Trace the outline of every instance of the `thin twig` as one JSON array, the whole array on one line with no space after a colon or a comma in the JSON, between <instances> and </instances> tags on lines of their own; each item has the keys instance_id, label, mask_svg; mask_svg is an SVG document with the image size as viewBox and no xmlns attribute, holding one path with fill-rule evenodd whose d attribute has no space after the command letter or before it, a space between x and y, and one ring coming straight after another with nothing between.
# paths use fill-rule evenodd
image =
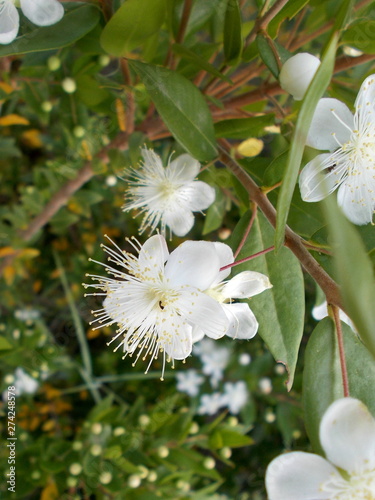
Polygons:
<instances>
[{"instance_id":1,"label":"thin twig","mask_svg":"<svg viewBox=\"0 0 375 500\"><path fill-rule=\"evenodd\" d=\"M340 317L339 314L339 307L332 305L330 305L333 314L333 318L335 323L335 329L338 345L340 364L341 368L343 389L344 397L349 397L349 385L347 369L345 354L343 336Z\"/></svg>"},{"instance_id":2,"label":"thin twig","mask_svg":"<svg viewBox=\"0 0 375 500\"><path fill-rule=\"evenodd\" d=\"M272 246L268 248L258 252L252 255L239 260L227 265L220 268L220 271L222 271L236 266L254 259L260 256L270 252L274 250L275 246Z\"/></svg>"},{"instance_id":3,"label":"thin twig","mask_svg":"<svg viewBox=\"0 0 375 500\"><path fill-rule=\"evenodd\" d=\"M234 254L234 260L238 256L246 241L252 227L257 214L257 205L254 201L252 208L252 214L248 225L239 245L238 246Z\"/></svg>"}]
</instances>

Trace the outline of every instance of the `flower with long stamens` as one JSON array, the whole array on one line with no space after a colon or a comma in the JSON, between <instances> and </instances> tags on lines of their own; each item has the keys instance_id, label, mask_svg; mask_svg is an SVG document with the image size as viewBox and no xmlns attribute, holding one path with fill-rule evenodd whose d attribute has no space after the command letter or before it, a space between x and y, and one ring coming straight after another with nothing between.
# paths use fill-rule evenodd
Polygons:
<instances>
[{"instance_id":1,"label":"flower with long stamens","mask_svg":"<svg viewBox=\"0 0 375 500\"><path fill-rule=\"evenodd\" d=\"M375 420L363 403L356 399L350 398L344 398L336 401L329 406L322 419L320 426L320 442L327 458L304 452L295 452L287 453L276 458L269 465L266 474L266 486L269 500L375 500Z\"/></svg>"},{"instance_id":2,"label":"flower with long stamens","mask_svg":"<svg viewBox=\"0 0 375 500\"><path fill-rule=\"evenodd\" d=\"M20 6L23 13L31 22L39 26L47 26L52 25L60 21L64 14L64 9L61 3L56 0L20 0ZM9 44L16 38L19 28L19 14L14 4L14 0L0 0L0 44Z\"/></svg>"},{"instance_id":3,"label":"flower with long stamens","mask_svg":"<svg viewBox=\"0 0 375 500\"><path fill-rule=\"evenodd\" d=\"M336 99L326 98L320 100L314 114L307 139L307 145L316 149L327 150L331 152L318 155L304 167L300 176L299 183L302 199L309 202L316 202L321 200L338 188L337 199L339 205L349 220L355 224L362 225L372 222L375 205L375 74L365 79L358 94L355 104L355 112L354 117L345 104Z\"/></svg>"},{"instance_id":4,"label":"flower with long stamens","mask_svg":"<svg viewBox=\"0 0 375 500\"><path fill-rule=\"evenodd\" d=\"M142 151L143 163L139 169L130 169L128 177L129 186L125 194L125 203L122 210L127 211L135 209L139 210L143 217L140 229L140 235L148 226L152 233L160 223L161 233L165 236L167 227L178 236L184 236L190 231L194 223L194 217L193 212L201 211L209 207L215 199L215 190L205 182L195 180L200 168L199 162L187 154L181 155L164 167L161 158L153 151L143 147Z\"/></svg>"},{"instance_id":5,"label":"flower with long stamens","mask_svg":"<svg viewBox=\"0 0 375 500\"><path fill-rule=\"evenodd\" d=\"M149 358L148 370L152 360L162 353L163 357L163 373L166 361L183 360L192 352L193 330L198 327L208 336L215 339L222 337L228 329L228 320L220 304L204 292L219 275L220 261L214 243L199 241L186 241L170 254L163 236L155 235L148 239L142 247L135 239L129 241L138 253L138 256L123 251L112 242L115 248L103 246L109 257L109 264L102 264L111 277L91 276L96 283L83 285L87 288L93 287L102 291L93 295L105 296L103 308L93 312L100 327L117 323L118 329L111 342L118 341L117 349L121 346L126 355L132 355L137 351L135 362L141 357L145 360Z\"/></svg>"}]
</instances>

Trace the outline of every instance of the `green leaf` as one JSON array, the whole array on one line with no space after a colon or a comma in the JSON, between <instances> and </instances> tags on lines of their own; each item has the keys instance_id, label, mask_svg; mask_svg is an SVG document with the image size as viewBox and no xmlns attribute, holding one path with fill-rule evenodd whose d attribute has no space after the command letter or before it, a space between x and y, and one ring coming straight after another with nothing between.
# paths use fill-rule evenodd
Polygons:
<instances>
[{"instance_id":1,"label":"green leaf","mask_svg":"<svg viewBox=\"0 0 375 500\"><path fill-rule=\"evenodd\" d=\"M100 11L96 6L88 4L74 4L73 8L67 10L60 22L52 26L38 27L32 31L18 38L10 44L0 47L0 57L19 54L57 49L70 45L84 36L94 28L98 24L100 17Z\"/></svg>"},{"instance_id":2,"label":"green leaf","mask_svg":"<svg viewBox=\"0 0 375 500\"><path fill-rule=\"evenodd\" d=\"M301 106L292 140L285 174L278 199L277 208L277 214L275 244L277 251L283 245L285 232L285 228L292 198L298 175L308 132L312 118L318 102L329 83L333 72L338 36L336 33L332 38L323 57L320 65L308 89Z\"/></svg>"},{"instance_id":3,"label":"green leaf","mask_svg":"<svg viewBox=\"0 0 375 500\"><path fill-rule=\"evenodd\" d=\"M263 128L274 124L275 116L274 114L266 114L268 115L257 116L250 118L231 119L215 123L215 133L216 137L222 137L234 139L245 139L251 137L258 137L267 133Z\"/></svg>"},{"instance_id":4,"label":"green leaf","mask_svg":"<svg viewBox=\"0 0 375 500\"><path fill-rule=\"evenodd\" d=\"M287 386L289 390L292 386L299 348L303 332L304 322L304 285L302 272L299 262L289 249L283 246L277 254L270 252L255 259L235 267L235 273L247 270L260 272L268 276L273 288L265 291L249 300L249 304L259 323L259 334L266 343L276 361L281 362L286 366L289 376ZM273 245L274 230L262 214L258 213L253 225L250 235L240 253L237 260L254 254ZM235 249L242 237L249 221L250 215L248 212L240 221L232 235L231 246Z\"/></svg>"},{"instance_id":5,"label":"green leaf","mask_svg":"<svg viewBox=\"0 0 375 500\"><path fill-rule=\"evenodd\" d=\"M242 434L232 429L221 428L216 430L210 435L209 440L209 445L211 449L219 449L224 447L228 447L233 448L247 446L253 444L254 440L250 437Z\"/></svg>"},{"instance_id":6,"label":"green leaf","mask_svg":"<svg viewBox=\"0 0 375 500\"><path fill-rule=\"evenodd\" d=\"M112 55L120 57L130 52L159 30L164 21L166 9L164 0L134 0L126 0L120 8L115 13L103 30L100 41L103 49Z\"/></svg>"},{"instance_id":7,"label":"green leaf","mask_svg":"<svg viewBox=\"0 0 375 500\"><path fill-rule=\"evenodd\" d=\"M193 63L200 69L202 69L216 77L230 84L234 83L227 76L219 72L214 66L209 63L205 59L201 57L197 54L183 45L175 43L172 47L173 53Z\"/></svg>"},{"instance_id":8,"label":"green leaf","mask_svg":"<svg viewBox=\"0 0 375 500\"><path fill-rule=\"evenodd\" d=\"M329 318L324 318L314 330L307 345L305 355L305 365L303 377L303 401L306 429L314 450L322 452L319 440L319 427L322 416L330 404L335 400L343 397L342 379L336 335L333 321ZM350 396L359 399L366 404L371 412L375 415L375 393L373 389L375 382L375 365L371 355L346 323L341 323L343 331L344 345L348 373Z\"/></svg>"},{"instance_id":9,"label":"green leaf","mask_svg":"<svg viewBox=\"0 0 375 500\"><path fill-rule=\"evenodd\" d=\"M222 223L226 210L226 204L227 200L223 193L221 189L216 188L216 195L215 202L210 206L206 212L206 215L202 235L205 235L221 227Z\"/></svg>"},{"instance_id":10,"label":"green leaf","mask_svg":"<svg viewBox=\"0 0 375 500\"><path fill-rule=\"evenodd\" d=\"M217 154L213 123L209 108L202 94L190 81L177 73L168 69L131 60L129 64L139 75L164 122L178 142L194 157L202 161L208 161L214 158Z\"/></svg>"},{"instance_id":11,"label":"green leaf","mask_svg":"<svg viewBox=\"0 0 375 500\"><path fill-rule=\"evenodd\" d=\"M12 346L5 337L1 336L0 337L0 351L8 350L12 349Z\"/></svg>"},{"instance_id":12,"label":"green leaf","mask_svg":"<svg viewBox=\"0 0 375 500\"><path fill-rule=\"evenodd\" d=\"M375 54L375 20L362 20L354 23L345 30L341 39L341 43L355 48L367 54Z\"/></svg>"},{"instance_id":13,"label":"green leaf","mask_svg":"<svg viewBox=\"0 0 375 500\"><path fill-rule=\"evenodd\" d=\"M261 33L256 36L256 41L261 58L265 64L271 72L276 79L279 75L279 65L277 61L276 56L272 50L270 44L268 37Z\"/></svg>"},{"instance_id":14,"label":"green leaf","mask_svg":"<svg viewBox=\"0 0 375 500\"><path fill-rule=\"evenodd\" d=\"M224 23L224 53L225 59L228 64L235 64L241 56L243 45L241 26L241 11L237 0L230 0L227 4Z\"/></svg>"},{"instance_id":15,"label":"green leaf","mask_svg":"<svg viewBox=\"0 0 375 500\"><path fill-rule=\"evenodd\" d=\"M375 310L374 306L375 294L375 282L373 266L362 240L354 227L341 212L333 199L330 197L324 202L329 234L331 238L336 272L336 279L341 288L341 294L346 311L354 323L363 341L375 358Z\"/></svg>"},{"instance_id":16,"label":"green leaf","mask_svg":"<svg viewBox=\"0 0 375 500\"><path fill-rule=\"evenodd\" d=\"M309 0L289 0L286 4L271 21L268 27L268 31L269 35L273 38L275 37L278 31L280 24L287 19L291 19L307 4Z\"/></svg>"}]
</instances>

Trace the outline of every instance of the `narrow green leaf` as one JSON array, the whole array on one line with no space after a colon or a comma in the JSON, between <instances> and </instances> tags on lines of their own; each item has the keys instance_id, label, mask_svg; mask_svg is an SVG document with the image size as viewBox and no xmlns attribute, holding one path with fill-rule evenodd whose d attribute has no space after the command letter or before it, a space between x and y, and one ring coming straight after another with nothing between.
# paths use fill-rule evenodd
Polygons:
<instances>
[{"instance_id":1,"label":"narrow green leaf","mask_svg":"<svg viewBox=\"0 0 375 500\"><path fill-rule=\"evenodd\" d=\"M234 272L249 270L260 272L268 276L273 288L262 293L250 299L249 304L259 323L259 335L263 338L276 361L282 362L288 370L289 378L287 384L288 390L292 387L298 352L303 332L304 322L304 283L300 263L288 248L283 247L277 254L270 252L255 259L235 267ZM237 260L254 254L273 245L274 230L262 214L258 213L250 234ZM240 241L249 221L250 216L249 212L241 219L232 236L231 245L234 250Z\"/></svg>"},{"instance_id":2,"label":"narrow green leaf","mask_svg":"<svg viewBox=\"0 0 375 500\"><path fill-rule=\"evenodd\" d=\"M41 27L37 27L29 33L19 37L11 44L0 47L0 57L19 54L56 49L70 45L81 38L93 29L99 21L100 17L100 12L97 6L87 4L74 4L74 8L69 8L59 23L51 26Z\"/></svg>"},{"instance_id":3,"label":"narrow green leaf","mask_svg":"<svg viewBox=\"0 0 375 500\"><path fill-rule=\"evenodd\" d=\"M274 114L266 114L268 115L257 116L249 118L231 119L215 123L215 133L216 137L221 137L237 139L243 139L251 137L256 137L267 134L264 128L273 124L274 124L275 116Z\"/></svg>"},{"instance_id":4,"label":"narrow green leaf","mask_svg":"<svg viewBox=\"0 0 375 500\"><path fill-rule=\"evenodd\" d=\"M226 62L230 64L235 64L241 56L243 45L241 26L241 11L237 0L230 0L227 4L224 23L224 54Z\"/></svg>"},{"instance_id":5,"label":"narrow green leaf","mask_svg":"<svg viewBox=\"0 0 375 500\"><path fill-rule=\"evenodd\" d=\"M319 440L319 427L322 416L330 404L335 400L343 397L342 378L337 343L333 321L329 318L324 318L314 330L307 345L305 355L305 365L303 379L303 401L306 429L310 440L314 449L321 453L322 451ZM346 323L342 323L346 359L349 383L350 395L363 401L375 415L375 393L373 389L375 384L375 366L372 356Z\"/></svg>"},{"instance_id":6,"label":"narrow green leaf","mask_svg":"<svg viewBox=\"0 0 375 500\"><path fill-rule=\"evenodd\" d=\"M227 200L223 193L221 189L216 188L216 195L215 202L207 209L206 214L205 220L202 232L202 235L205 235L219 228L222 224L223 219L226 211L226 206Z\"/></svg>"},{"instance_id":7,"label":"narrow green leaf","mask_svg":"<svg viewBox=\"0 0 375 500\"><path fill-rule=\"evenodd\" d=\"M8 350L12 349L12 346L5 337L1 336L0 337L0 351Z\"/></svg>"},{"instance_id":8,"label":"narrow green leaf","mask_svg":"<svg viewBox=\"0 0 375 500\"><path fill-rule=\"evenodd\" d=\"M270 46L268 38L261 33L257 35L256 40L260 56L263 61L276 79L279 75L279 67L278 62L275 55Z\"/></svg>"},{"instance_id":9,"label":"narrow green leaf","mask_svg":"<svg viewBox=\"0 0 375 500\"><path fill-rule=\"evenodd\" d=\"M361 20L354 23L345 30L341 39L342 44L349 45L367 54L375 54L375 20Z\"/></svg>"},{"instance_id":10,"label":"narrow green leaf","mask_svg":"<svg viewBox=\"0 0 375 500\"><path fill-rule=\"evenodd\" d=\"M115 13L103 30L100 41L103 49L114 56L121 57L143 43L149 37L158 31L163 23L165 18L165 0L154 0L151 2L148 0L126 0L122 5Z\"/></svg>"},{"instance_id":11,"label":"narrow green leaf","mask_svg":"<svg viewBox=\"0 0 375 500\"><path fill-rule=\"evenodd\" d=\"M230 84L234 83L227 76L221 73L214 66L209 63L205 59L201 57L197 54L183 45L175 43L172 47L173 53L195 64L198 68L206 71L216 77Z\"/></svg>"},{"instance_id":12,"label":"narrow green leaf","mask_svg":"<svg viewBox=\"0 0 375 500\"><path fill-rule=\"evenodd\" d=\"M211 114L205 99L198 89L187 79L175 72L164 68L131 60L129 64L139 75L164 122L178 142L194 157L202 161L208 161L214 158L217 154L214 130Z\"/></svg>"},{"instance_id":13,"label":"narrow green leaf","mask_svg":"<svg viewBox=\"0 0 375 500\"><path fill-rule=\"evenodd\" d=\"M309 0L289 0L286 4L272 20L269 25L267 30L270 36L273 38L275 37L278 31L280 24L287 19L291 19L307 4Z\"/></svg>"},{"instance_id":14,"label":"narrow green leaf","mask_svg":"<svg viewBox=\"0 0 375 500\"><path fill-rule=\"evenodd\" d=\"M332 76L334 65L338 36L336 33L332 38L322 59L321 64L318 69L313 80L310 85L301 106L292 140L285 174L278 199L277 208L277 216L275 242L276 249L279 250L284 241L285 229L290 206L298 175L308 132L312 118L318 102L328 85Z\"/></svg>"},{"instance_id":15,"label":"narrow green leaf","mask_svg":"<svg viewBox=\"0 0 375 500\"><path fill-rule=\"evenodd\" d=\"M375 311L374 307L375 295L375 282L373 266L362 240L354 227L344 216L333 199L329 197L324 201L326 218L328 222L328 229L333 250L337 281L341 287L341 292L345 308L350 317L353 321L363 341L375 358Z\"/></svg>"}]
</instances>

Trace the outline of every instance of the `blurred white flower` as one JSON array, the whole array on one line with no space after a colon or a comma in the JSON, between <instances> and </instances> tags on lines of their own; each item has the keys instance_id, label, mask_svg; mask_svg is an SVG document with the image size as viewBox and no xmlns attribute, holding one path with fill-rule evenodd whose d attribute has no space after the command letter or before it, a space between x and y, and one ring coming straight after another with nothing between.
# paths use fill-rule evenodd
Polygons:
<instances>
[{"instance_id":1,"label":"blurred white flower","mask_svg":"<svg viewBox=\"0 0 375 500\"><path fill-rule=\"evenodd\" d=\"M153 150L142 148L143 164L138 170L133 168L129 172L129 187L126 191L125 198L124 211L139 209L141 214L144 214L140 229L140 235L149 226L150 232L154 231L159 224L161 225L161 233L165 236L167 227L178 236L184 236L190 231L194 224L194 217L193 212L201 211L209 207L215 199L215 190L205 182L195 180L200 168L200 163L188 154L181 155L164 167L161 158Z\"/></svg>"},{"instance_id":2,"label":"blurred white flower","mask_svg":"<svg viewBox=\"0 0 375 500\"><path fill-rule=\"evenodd\" d=\"M246 385L244 381L240 381L232 383L229 382L224 384L224 391L223 400L228 408L231 414L238 414L242 408L246 405L249 395Z\"/></svg>"},{"instance_id":3,"label":"blurred white flower","mask_svg":"<svg viewBox=\"0 0 375 500\"><path fill-rule=\"evenodd\" d=\"M270 394L272 391L272 381L271 379L267 377L264 377L259 380L258 385L261 393L262 393L266 395Z\"/></svg>"},{"instance_id":4,"label":"blurred white flower","mask_svg":"<svg viewBox=\"0 0 375 500\"><path fill-rule=\"evenodd\" d=\"M319 154L302 169L299 182L302 199L308 202L316 202L322 200L338 188L337 200L339 205L348 219L354 224L363 225L372 222L375 203L375 158L374 154L375 142L375 75L370 75L362 84L355 103L355 112L354 116L344 103L336 99L324 98L319 101L312 120L306 144L312 148L331 151L329 153Z\"/></svg>"},{"instance_id":5,"label":"blurred white flower","mask_svg":"<svg viewBox=\"0 0 375 500\"><path fill-rule=\"evenodd\" d=\"M250 354L246 353L241 353L238 360L240 365L245 366L249 365L251 362L251 358Z\"/></svg>"},{"instance_id":6,"label":"blurred white flower","mask_svg":"<svg viewBox=\"0 0 375 500\"><path fill-rule=\"evenodd\" d=\"M115 351L121 346L126 355L131 355L138 350L135 363L141 355L143 360L150 358L147 371L152 361L161 352L163 356L163 373L166 360L185 359L192 352L193 330L197 328L209 337L216 339L222 337L228 329L228 320L219 303L204 292L219 275L220 261L214 243L199 241L186 241L169 254L164 236L156 235L148 239L142 247L136 239L128 240L138 253L137 257L122 250L113 243L114 248L103 246L109 257L109 261L117 265L117 270L109 264L100 263L113 278L89 275L96 283L83 286L97 288L103 292L91 294L105 297L103 308L93 312L100 327L118 323L118 330L109 344L117 339L121 340Z\"/></svg>"},{"instance_id":7,"label":"blurred white flower","mask_svg":"<svg viewBox=\"0 0 375 500\"><path fill-rule=\"evenodd\" d=\"M183 371L176 373L177 383L177 388L180 392L184 392L193 397L198 394L200 385L204 382L204 377L198 375L197 371L193 369Z\"/></svg>"},{"instance_id":8,"label":"blurred white flower","mask_svg":"<svg viewBox=\"0 0 375 500\"><path fill-rule=\"evenodd\" d=\"M323 303L317 306L315 306L312 310L312 315L315 320L319 321L328 316L329 316L328 311L328 306L327 301L324 301ZM349 316L347 316L345 312L340 309L339 314L340 320L344 322L351 327L353 331L356 331L355 327Z\"/></svg>"},{"instance_id":9,"label":"blurred white flower","mask_svg":"<svg viewBox=\"0 0 375 500\"><path fill-rule=\"evenodd\" d=\"M47 26L52 25L60 21L64 14L64 9L61 3L56 0L20 0L20 6L23 13L31 22L39 26ZM16 38L19 28L19 14L14 4L15 0L0 0L0 44L9 44Z\"/></svg>"},{"instance_id":10,"label":"blurred white flower","mask_svg":"<svg viewBox=\"0 0 375 500\"><path fill-rule=\"evenodd\" d=\"M204 374L210 376L210 381L211 385L215 388L218 386L218 382L223 378L223 374L225 369L229 362L230 356L230 350L225 347L215 347L208 353L202 354L201 359L203 366L202 370Z\"/></svg>"},{"instance_id":11,"label":"blurred white flower","mask_svg":"<svg viewBox=\"0 0 375 500\"><path fill-rule=\"evenodd\" d=\"M279 75L280 87L291 94L295 100L302 100L320 64L320 60L311 54L307 53L298 53L287 60L282 67Z\"/></svg>"},{"instance_id":12,"label":"blurred white flower","mask_svg":"<svg viewBox=\"0 0 375 500\"><path fill-rule=\"evenodd\" d=\"M15 388L15 393L17 397L23 394L32 394L36 392L39 386L39 382L27 374L23 369L19 367L15 371L14 376L14 380L12 384ZM2 395L3 401L8 401L8 392L9 391L5 390Z\"/></svg>"},{"instance_id":13,"label":"blurred white flower","mask_svg":"<svg viewBox=\"0 0 375 500\"><path fill-rule=\"evenodd\" d=\"M214 415L221 408L226 405L225 397L224 399L222 394L218 392L214 392L216 393L202 395L200 401L200 405L198 408L198 414L203 415Z\"/></svg>"},{"instance_id":14,"label":"blurred white flower","mask_svg":"<svg viewBox=\"0 0 375 500\"><path fill-rule=\"evenodd\" d=\"M295 452L287 453L276 458L269 465L266 474L266 486L269 500L373 500L375 496L375 420L363 403L356 399L350 398L344 398L336 401L329 406L322 419L320 426L320 442L325 453L326 459L314 454L302 452Z\"/></svg>"}]
</instances>

